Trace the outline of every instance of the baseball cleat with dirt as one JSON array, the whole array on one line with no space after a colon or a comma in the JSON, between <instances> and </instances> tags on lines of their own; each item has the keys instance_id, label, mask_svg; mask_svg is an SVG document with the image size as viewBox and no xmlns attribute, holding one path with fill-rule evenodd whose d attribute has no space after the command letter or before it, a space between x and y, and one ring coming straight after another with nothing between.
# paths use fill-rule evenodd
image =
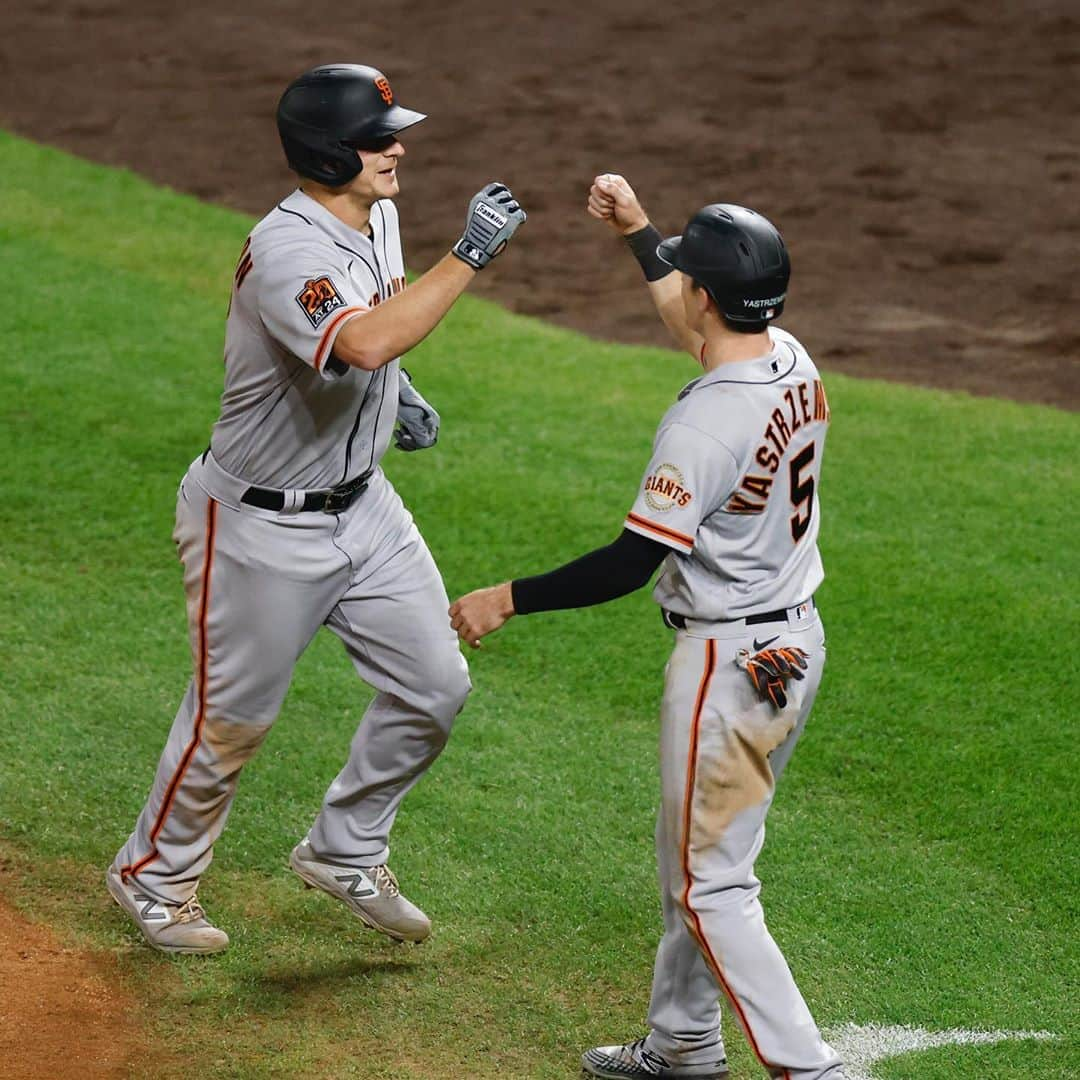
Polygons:
<instances>
[{"instance_id":1,"label":"baseball cleat with dirt","mask_svg":"<svg viewBox=\"0 0 1080 1080\"><path fill-rule=\"evenodd\" d=\"M137 884L123 880L115 864L107 870L106 881L107 887L115 902L130 915L148 943L164 953L206 955L223 952L229 944L228 934L209 923L194 893L184 904L168 904L144 892Z\"/></svg>"},{"instance_id":2,"label":"baseball cleat with dirt","mask_svg":"<svg viewBox=\"0 0 1080 1080\"><path fill-rule=\"evenodd\" d=\"M586 1052L582 1058L583 1075L611 1080L713 1080L729 1077L729 1071L724 1057L712 1062L689 1064L674 1064L646 1046L646 1038L641 1038L629 1044L597 1047Z\"/></svg>"},{"instance_id":3,"label":"baseball cleat with dirt","mask_svg":"<svg viewBox=\"0 0 1080 1080\"><path fill-rule=\"evenodd\" d=\"M289 861L291 869L310 887L317 888L343 903L367 926L397 941L422 942L431 935L431 922L421 910L400 893L397 881L388 866L358 867L332 863L317 859L308 842L304 840L292 850Z\"/></svg>"}]
</instances>

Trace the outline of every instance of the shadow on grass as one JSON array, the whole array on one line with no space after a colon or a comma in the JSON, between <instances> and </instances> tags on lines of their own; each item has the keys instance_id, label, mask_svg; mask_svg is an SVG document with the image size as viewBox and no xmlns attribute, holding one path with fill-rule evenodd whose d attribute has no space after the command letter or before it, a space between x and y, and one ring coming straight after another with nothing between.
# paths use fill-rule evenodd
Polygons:
<instances>
[{"instance_id":1,"label":"shadow on grass","mask_svg":"<svg viewBox=\"0 0 1080 1080\"><path fill-rule=\"evenodd\" d=\"M254 986L261 992L272 995L282 994L301 995L321 992L328 988L340 988L344 983L370 980L375 986L385 978L403 975L414 975L418 967L410 961L385 958L353 958L343 961L321 965L304 970L289 968L268 971L255 977Z\"/></svg>"}]
</instances>

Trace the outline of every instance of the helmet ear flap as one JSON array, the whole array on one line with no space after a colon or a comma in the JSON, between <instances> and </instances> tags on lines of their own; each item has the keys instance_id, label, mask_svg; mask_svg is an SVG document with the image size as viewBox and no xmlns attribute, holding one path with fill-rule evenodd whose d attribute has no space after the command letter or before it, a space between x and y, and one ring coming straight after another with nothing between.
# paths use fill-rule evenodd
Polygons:
<instances>
[{"instance_id":1,"label":"helmet ear flap","mask_svg":"<svg viewBox=\"0 0 1080 1080\"><path fill-rule=\"evenodd\" d=\"M323 145L313 145L300 138L282 135L283 148L290 168L301 176L332 187L341 186L348 183L362 171L362 161L356 151L343 146L336 152L334 147Z\"/></svg>"},{"instance_id":2,"label":"helmet ear flap","mask_svg":"<svg viewBox=\"0 0 1080 1080\"><path fill-rule=\"evenodd\" d=\"M363 171L363 162L357 149L343 142L339 142L333 149L337 152L324 158L324 165L328 173L332 173L340 178L332 186L339 186L349 182Z\"/></svg>"}]
</instances>

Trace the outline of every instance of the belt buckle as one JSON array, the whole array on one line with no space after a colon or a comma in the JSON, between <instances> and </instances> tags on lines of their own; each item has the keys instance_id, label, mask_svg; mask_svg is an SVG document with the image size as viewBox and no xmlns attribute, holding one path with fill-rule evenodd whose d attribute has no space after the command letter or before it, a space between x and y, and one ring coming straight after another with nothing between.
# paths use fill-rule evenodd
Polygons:
<instances>
[{"instance_id":1,"label":"belt buckle","mask_svg":"<svg viewBox=\"0 0 1080 1080\"><path fill-rule=\"evenodd\" d=\"M367 489L369 482L368 478L358 479L338 488L331 489L327 494L322 510L327 513L333 513L345 510L351 505L352 501Z\"/></svg>"},{"instance_id":2,"label":"belt buckle","mask_svg":"<svg viewBox=\"0 0 1080 1080\"><path fill-rule=\"evenodd\" d=\"M351 493L346 491L340 491L332 490L327 493L322 509L326 513L333 513L345 510L351 502Z\"/></svg>"}]
</instances>

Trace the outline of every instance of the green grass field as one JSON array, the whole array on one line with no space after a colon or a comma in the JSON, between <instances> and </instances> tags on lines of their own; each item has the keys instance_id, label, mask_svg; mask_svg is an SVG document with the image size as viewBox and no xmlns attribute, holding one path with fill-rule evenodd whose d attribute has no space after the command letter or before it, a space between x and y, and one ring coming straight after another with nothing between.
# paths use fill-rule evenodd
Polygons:
<instances>
[{"instance_id":1,"label":"green grass field","mask_svg":"<svg viewBox=\"0 0 1080 1080\"><path fill-rule=\"evenodd\" d=\"M180 574L170 539L175 488L189 460L205 447L220 393L223 321L232 271L251 220L13 138L0 135L0 288L5 299L0 477L0 635L0 842L16 871L13 902L75 944L116 951L169 1053L155 1074L236 1077L358 1077L400 1080L575 1076L583 1048L641 1034L660 919L652 851L658 699L669 638L646 591L606 607L516 620L471 658L475 691L443 756L406 803L395 832L392 862L409 894L433 916L437 935L423 948L397 947L361 930L339 905L301 888L284 861L311 821L369 696L331 635L321 635L302 660L279 722L249 769L199 896L234 945L216 960L171 961L145 948L103 888L102 873L135 821L189 669ZM767 916L820 1022L1054 1031L1058 1040L940 1049L875 1065L878 1078L1077 1077L1077 674L1077 416L1048 409L826 375L834 417L824 469L822 546L828 577L818 597L830 638L830 663L812 722L780 789L759 870ZM672 352L601 345L466 297L408 365L445 420L438 448L385 461L441 565L451 595L559 562L614 537L632 500L659 416L695 366ZM733 1025L727 1041L735 1077L761 1076ZM797 293L786 325L799 332Z\"/></svg>"}]
</instances>

